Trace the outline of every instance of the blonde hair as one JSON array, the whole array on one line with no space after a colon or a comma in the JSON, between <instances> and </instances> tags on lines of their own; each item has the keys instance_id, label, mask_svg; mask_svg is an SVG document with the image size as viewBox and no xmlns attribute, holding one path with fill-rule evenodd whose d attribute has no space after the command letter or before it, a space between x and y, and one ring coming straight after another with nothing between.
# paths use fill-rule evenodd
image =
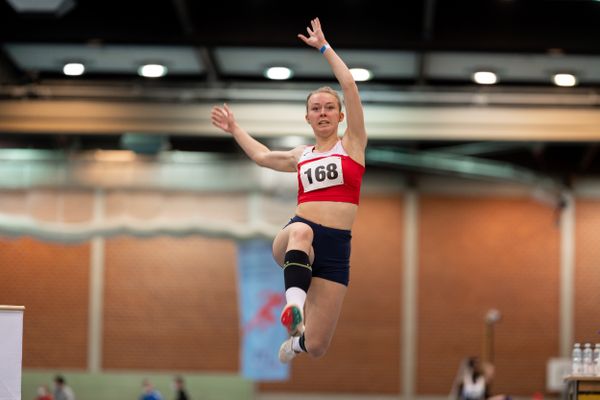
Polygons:
<instances>
[{"instance_id":1,"label":"blonde hair","mask_svg":"<svg viewBox=\"0 0 600 400\"><path fill-rule=\"evenodd\" d=\"M314 94L321 93L327 93L332 95L335 97L340 111L342 110L342 101L340 96L338 92L330 87L328 86L323 86L309 93L306 100L306 110L308 113L308 104L310 99Z\"/></svg>"}]
</instances>

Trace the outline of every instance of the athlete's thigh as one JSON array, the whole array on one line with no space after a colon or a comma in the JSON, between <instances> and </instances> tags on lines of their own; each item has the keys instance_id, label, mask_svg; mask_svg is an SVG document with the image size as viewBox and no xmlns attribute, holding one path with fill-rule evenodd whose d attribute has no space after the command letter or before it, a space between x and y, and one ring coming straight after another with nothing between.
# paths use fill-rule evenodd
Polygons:
<instances>
[{"instance_id":1,"label":"athlete's thigh","mask_svg":"<svg viewBox=\"0 0 600 400\"><path fill-rule=\"evenodd\" d=\"M329 344L334 333L342 308L344 298L347 291L347 287L340 283L316 277L313 277L307 296L305 307L305 325L307 340L318 340L319 342Z\"/></svg>"},{"instance_id":2,"label":"athlete's thigh","mask_svg":"<svg viewBox=\"0 0 600 400\"><path fill-rule=\"evenodd\" d=\"M302 222L295 222L288 225L278 232L273 242L272 248L273 256L277 264L283 266L285 254L287 251L290 235L291 230L294 229L296 224L302 224ZM312 265L314 258L314 252L311 246L309 253L309 258Z\"/></svg>"}]
</instances>

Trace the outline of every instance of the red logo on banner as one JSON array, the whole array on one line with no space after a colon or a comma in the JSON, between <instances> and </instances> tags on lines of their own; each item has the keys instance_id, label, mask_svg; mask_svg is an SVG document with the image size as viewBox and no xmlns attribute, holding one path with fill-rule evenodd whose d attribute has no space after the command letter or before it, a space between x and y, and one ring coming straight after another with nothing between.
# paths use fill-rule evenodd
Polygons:
<instances>
[{"instance_id":1,"label":"red logo on banner","mask_svg":"<svg viewBox=\"0 0 600 400\"><path fill-rule=\"evenodd\" d=\"M277 321L278 311L284 304L285 298L283 294L279 292L265 291L260 293L263 300L258 310L245 326L244 329L244 333L247 333L257 328L264 330Z\"/></svg>"}]
</instances>

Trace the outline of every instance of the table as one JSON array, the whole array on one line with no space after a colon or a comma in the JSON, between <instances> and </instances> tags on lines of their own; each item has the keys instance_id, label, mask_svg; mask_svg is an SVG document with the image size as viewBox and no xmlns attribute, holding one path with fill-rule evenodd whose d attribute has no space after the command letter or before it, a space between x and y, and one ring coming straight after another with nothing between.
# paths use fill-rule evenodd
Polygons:
<instances>
[{"instance_id":1,"label":"table","mask_svg":"<svg viewBox=\"0 0 600 400\"><path fill-rule=\"evenodd\" d=\"M569 375L564 377L564 380L566 384L565 396L564 397L565 399L574 400L578 400L580 393L592 393L600 395L600 376L585 376Z\"/></svg>"}]
</instances>

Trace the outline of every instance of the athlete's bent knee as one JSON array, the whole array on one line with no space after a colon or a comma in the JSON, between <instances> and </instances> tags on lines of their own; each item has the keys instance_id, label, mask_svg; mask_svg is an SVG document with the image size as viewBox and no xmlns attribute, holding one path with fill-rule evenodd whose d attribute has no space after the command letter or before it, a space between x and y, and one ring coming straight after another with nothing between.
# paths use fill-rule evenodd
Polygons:
<instances>
[{"instance_id":1,"label":"athlete's bent knee","mask_svg":"<svg viewBox=\"0 0 600 400\"><path fill-rule=\"evenodd\" d=\"M325 355L329 347L329 343L328 341L320 340L312 341L306 340L308 341L307 348L308 353L312 356L316 358L317 358L321 357Z\"/></svg>"},{"instance_id":2,"label":"athlete's bent knee","mask_svg":"<svg viewBox=\"0 0 600 400\"><path fill-rule=\"evenodd\" d=\"M313 237L313 232L311 227L306 224L302 223L295 223L291 225L289 237L289 243L308 243L308 244L312 243Z\"/></svg>"}]
</instances>

